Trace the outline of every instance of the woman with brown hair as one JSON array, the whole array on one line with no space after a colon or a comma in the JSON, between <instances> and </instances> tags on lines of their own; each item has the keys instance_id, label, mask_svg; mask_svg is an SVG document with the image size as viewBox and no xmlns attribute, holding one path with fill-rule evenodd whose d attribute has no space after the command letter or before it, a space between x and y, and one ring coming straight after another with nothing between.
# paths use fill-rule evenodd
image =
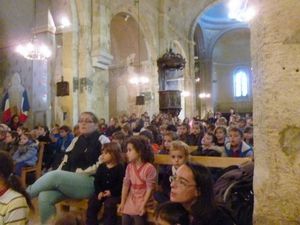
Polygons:
<instances>
[{"instance_id":1,"label":"woman with brown hair","mask_svg":"<svg viewBox=\"0 0 300 225\"><path fill-rule=\"evenodd\" d=\"M56 213L55 204L65 199L83 199L88 198L94 194L94 177L91 175L95 174L97 168L100 163L99 158L101 151L102 144L109 142L108 138L100 134L98 130L98 119L92 112L85 112L80 115L78 123L79 123L80 136L74 138L72 142L66 150L66 154L62 163L58 170L48 172L37 180L34 184L28 187L27 191L31 197L38 197L41 222L43 225L48 221L50 217Z\"/></svg>"}]
</instances>

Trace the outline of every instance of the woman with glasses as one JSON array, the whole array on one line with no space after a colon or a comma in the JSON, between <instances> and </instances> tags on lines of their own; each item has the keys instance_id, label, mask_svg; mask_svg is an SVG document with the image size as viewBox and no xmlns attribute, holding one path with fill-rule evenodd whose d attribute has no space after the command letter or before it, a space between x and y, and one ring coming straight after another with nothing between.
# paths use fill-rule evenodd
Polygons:
<instances>
[{"instance_id":1,"label":"woman with glasses","mask_svg":"<svg viewBox=\"0 0 300 225\"><path fill-rule=\"evenodd\" d=\"M47 173L41 177L32 185L27 188L27 191L31 197L31 198L38 197L41 224L45 224L56 212L55 208L55 204L65 199L80 199L89 198L94 192L94 179L92 175L95 173L97 168L100 163L98 160L101 152L101 148L102 144L110 142L108 138L98 132L98 119L92 112L85 112L80 115L79 126L80 135L74 139L66 150L66 153L63 161L58 169Z\"/></svg>"},{"instance_id":2,"label":"woman with glasses","mask_svg":"<svg viewBox=\"0 0 300 225\"><path fill-rule=\"evenodd\" d=\"M176 176L170 176L171 187L170 201L175 202L181 203L190 213L191 219L191 225L234 225L234 223L229 215L220 207L216 203L214 199L213 187L211 175L208 169L201 165L186 163L179 168L176 173Z\"/></svg>"}]
</instances>

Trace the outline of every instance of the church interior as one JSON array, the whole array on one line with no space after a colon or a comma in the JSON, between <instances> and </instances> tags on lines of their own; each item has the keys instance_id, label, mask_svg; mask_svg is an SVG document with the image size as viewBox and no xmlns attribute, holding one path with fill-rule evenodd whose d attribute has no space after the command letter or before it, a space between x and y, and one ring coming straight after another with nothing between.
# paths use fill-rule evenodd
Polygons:
<instances>
[{"instance_id":1,"label":"church interior","mask_svg":"<svg viewBox=\"0 0 300 225\"><path fill-rule=\"evenodd\" d=\"M262 225L300 225L300 127L299 112L300 98L298 94L300 85L300 0L190 0L7 0L0 0L0 68L1 114L2 122L11 125L13 116L17 115L23 128L29 130L46 128L64 130L66 126L72 129L82 120L82 113L91 112L100 120L99 129L111 140L115 130L108 132L110 124L119 124L122 131L137 133L161 118L170 120L177 131L186 125L192 131L194 121L213 133L224 118L227 132L235 125L244 131L249 129L252 136L252 151L251 159L254 163L253 182L253 212L250 223ZM38 202L34 202L36 210L29 220L29 224L39 224ZM204 144L201 140L188 145L193 146ZM244 121L247 128L238 126ZM165 126L157 126L158 131ZM0 167L0 191L1 187L1 171Z\"/></svg>"}]
</instances>

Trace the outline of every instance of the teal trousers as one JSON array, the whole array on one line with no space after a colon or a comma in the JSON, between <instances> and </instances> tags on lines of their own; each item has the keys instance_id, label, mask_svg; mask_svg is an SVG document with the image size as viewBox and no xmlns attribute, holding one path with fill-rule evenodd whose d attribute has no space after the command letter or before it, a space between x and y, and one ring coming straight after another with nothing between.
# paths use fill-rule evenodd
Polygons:
<instances>
[{"instance_id":1,"label":"teal trousers","mask_svg":"<svg viewBox=\"0 0 300 225\"><path fill-rule=\"evenodd\" d=\"M55 170L45 174L41 177L33 184L29 186L26 190L31 197L32 198L38 197L38 202L41 224L45 224L50 218L56 214L55 204L65 199L81 199L90 198L94 193L94 179L92 176L59 170Z\"/></svg>"}]
</instances>

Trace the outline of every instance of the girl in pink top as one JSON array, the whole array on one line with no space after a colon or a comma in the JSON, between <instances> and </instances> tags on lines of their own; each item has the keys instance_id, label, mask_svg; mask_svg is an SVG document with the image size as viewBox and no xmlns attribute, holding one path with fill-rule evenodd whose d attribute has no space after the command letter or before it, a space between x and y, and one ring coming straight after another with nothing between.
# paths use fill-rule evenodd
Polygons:
<instances>
[{"instance_id":1,"label":"girl in pink top","mask_svg":"<svg viewBox=\"0 0 300 225\"><path fill-rule=\"evenodd\" d=\"M133 136L128 140L127 145L127 153L126 153L129 163L126 169L125 177L123 183L121 202L118 211L122 213L122 225L142 225L147 224L145 216L145 211L146 205L150 198L156 183L157 177L156 169L151 163L154 159L151 147L148 141L144 137L140 136Z\"/></svg>"}]
</instances>

